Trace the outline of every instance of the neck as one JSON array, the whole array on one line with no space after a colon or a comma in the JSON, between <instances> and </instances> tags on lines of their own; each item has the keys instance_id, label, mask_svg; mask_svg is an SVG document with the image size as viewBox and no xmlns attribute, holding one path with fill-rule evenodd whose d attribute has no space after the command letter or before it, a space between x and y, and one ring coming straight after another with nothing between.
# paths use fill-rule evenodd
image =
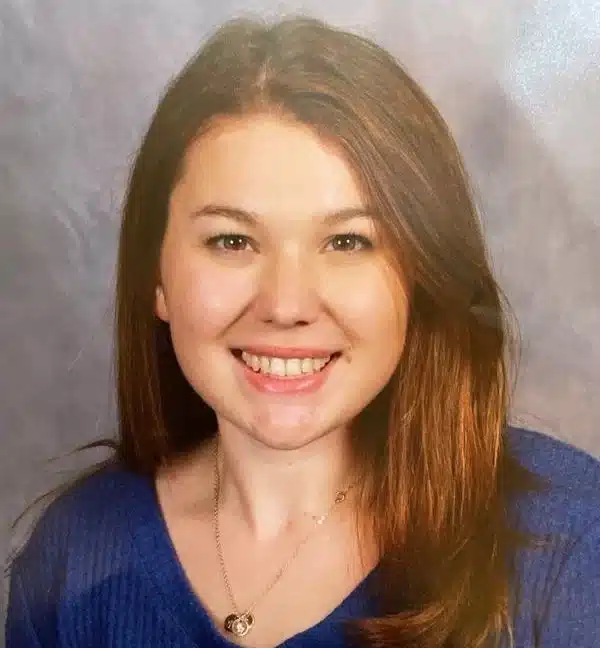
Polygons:
<instances>
[{"instance_id":1,"label":"neck","mask_svg":"<svg viewBox=\"0 0 600 648\"><path fill-rule=\"evenodd\" d=\"M243 521L257 541L268 540L295 526L326 514L332 506L339 491L344 491L351 485L350 455L347 430L341 430L332 432L302 448L294 449L279 449L265 446L247 436L225 428L220 431L217 446L219 482L219 509Z\"/></svg>"}]
</instances>

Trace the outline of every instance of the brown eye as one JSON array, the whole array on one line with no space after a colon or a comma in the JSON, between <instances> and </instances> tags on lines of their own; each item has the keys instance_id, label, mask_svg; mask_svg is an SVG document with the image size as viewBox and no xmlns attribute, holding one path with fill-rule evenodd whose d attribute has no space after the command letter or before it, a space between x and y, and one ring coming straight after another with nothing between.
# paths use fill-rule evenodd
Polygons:
<instances>
[{"instance_id":1,"label":"brown eye","mask_svg":"<svg viewBox=\"0 0 600 648\"><path fill-rule=\"evenodd\" d=\"M351 252L360 251L372 248L374 246L369 239L362 235L351 233L346 233L344 234L336 235L331 239L331 243L335 251L340 251Z\"/></svg>"},{"instance_id":2,"label":"brown eye","mask_svg":"<svg viewBox=\"0 0 600 648\"><path fill-rule=\"evenodd\" d=\"M237 234L224 234L212 237L206 241L206 245L211 248L223 251L233 252L245 250L245 246L249 244L249 239L245 236Z\"/></svg>"}]
</instances>

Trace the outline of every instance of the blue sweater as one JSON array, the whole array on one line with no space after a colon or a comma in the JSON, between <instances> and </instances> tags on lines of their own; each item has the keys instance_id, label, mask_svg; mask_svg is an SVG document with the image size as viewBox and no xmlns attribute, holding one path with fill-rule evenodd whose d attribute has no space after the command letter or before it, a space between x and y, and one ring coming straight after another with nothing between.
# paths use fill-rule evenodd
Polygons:
<instances>
[{"instance_id":1,"label":"blue sweater","mask_svg":"<svg viewBox=\"0 0 600 648\"><path fill-rule=\"evenodd\" d=\"M12 571L6 632L7 648L130 648L169 647L186 648L234 646L219 634L190 586L178 562L157 503L152 480L115 468L89 478L71 494L59 499L44 513ZM520 528L544 534L557 532L568 536L569 543L559 549L523 550L517 558L521 607L514 621L516 648L600 648L600 462L579 449L540 433L510 428L507 438L522 465L553 480L553 488L546 494L528 496L517 503L515 511ZM302 648L318 645L341 648L344 644L340 620L373 613L366 595L367 578L332 613L316 625L281 644L287 648Z\"/></svg>"}]
</instances>

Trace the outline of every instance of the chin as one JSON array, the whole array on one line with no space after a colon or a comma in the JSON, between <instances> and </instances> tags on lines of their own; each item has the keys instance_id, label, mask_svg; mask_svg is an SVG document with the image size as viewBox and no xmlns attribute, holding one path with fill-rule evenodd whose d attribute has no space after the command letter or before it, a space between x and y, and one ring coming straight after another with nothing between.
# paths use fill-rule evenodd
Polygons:
<instances>
[{"instance_id":1,"label":"chin","mask_svg":"<svg viewBox=\"0 0 600 648\"><path fill-rule=\"evenodd\" d=\"M338 425L308 429L297 428L293 429L287 428L284 424L270 429L260 428L254 428L248 432L256 441L269 448L276 450L290 451L302 449L314 443L324 440L328 437L336 437L344 435L347 429L346 427Z\"/></svg>"}]
</instances>

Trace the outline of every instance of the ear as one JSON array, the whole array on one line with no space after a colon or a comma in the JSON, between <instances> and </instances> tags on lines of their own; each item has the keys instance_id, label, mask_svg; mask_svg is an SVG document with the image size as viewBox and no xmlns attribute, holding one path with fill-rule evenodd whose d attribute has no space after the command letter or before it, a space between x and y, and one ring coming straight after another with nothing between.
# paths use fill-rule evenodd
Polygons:
<instances>
[{"instance_id":1,"label":"ear","mask_svg":"<svg viewBox=\"0 0 600 648\"><path fill-rule=\"evenodd\" d=\"M167 322L169 321L168 311L165 297L163 288L158 284L156 288L155 305L155 313L162 321Z\"/></svg>"}]
</instances>

